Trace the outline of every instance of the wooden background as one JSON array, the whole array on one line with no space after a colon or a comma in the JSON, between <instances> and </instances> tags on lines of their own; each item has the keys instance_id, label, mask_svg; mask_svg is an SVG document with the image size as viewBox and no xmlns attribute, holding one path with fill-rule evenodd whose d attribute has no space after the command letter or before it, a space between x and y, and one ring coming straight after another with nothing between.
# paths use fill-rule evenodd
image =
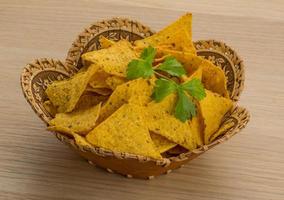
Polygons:
<instances>
[{"instance_id":1,"label":"wooden background","mask_svg":"<svg viewBox=\"0 0 284 200\"><path fill-rule=\"evenodd\" d=\"M182 0L178 1L168 0L159 1L149 0L128 1L124 0L100 0L40 1L0 0L0 147L0 199L71 199L75 200L106 199L195 199L236 199L279 200L284 199L284 109L284 2L280 0L248 0L196 1ZM19 79L23 66L28 62L38 57L48 57L64 59L71 43L83 27L95 21L115 16L128 16L138 20L158 30L188 11L193 12L193 39L207 39L212 38L224 41L235 49L245 61L246 73L245 90L242 95L240 104L248 108L252 116L248 127L235 137L198 158L184 167L166 176L162 176L150 181L127 179L121 176L107 173L103 170L92 167L53 137L25 101L20 86Z\"/></svg>"}]
</instances>

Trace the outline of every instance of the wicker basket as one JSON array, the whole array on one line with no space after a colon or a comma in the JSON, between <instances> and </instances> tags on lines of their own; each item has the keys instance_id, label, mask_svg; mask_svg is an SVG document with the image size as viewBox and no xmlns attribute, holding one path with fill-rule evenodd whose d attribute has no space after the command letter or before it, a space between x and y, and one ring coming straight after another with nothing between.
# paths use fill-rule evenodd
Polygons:
<instances>
[{"instance_id":1,"label":"wicker basket","mask_svg":"<svg viewBox=\"0 0 284 200\"><path fill-rule=\"evenodd\" d=\"M25 97L33 109L42 120L46 123L53 117L44 109L43 103L48 98L44 92L48 84L55 80L60 80L69 77L78 71L82 66L80 57L83 53L100 48L98 40L99 36L103 35L108 38L116 41L122 39L133 41L149 36L153 34L149 27L145 26L138 22L124 18L115 18L95 23L88 27L80 34L72 45L68 53L65 63L58 60L44 58L36 60L26 66L21 75L21 84L23 91ZM136 178L150 179L161 174L166 174L190 161L213 147L227 140L245 127L249 120L249 114L247 110L236 105L224 118L220 128L223 134L213 142L191 152L183 153L175 157L165 158L161 160L156 160L151 158L125 153L115 152L101 148L89 146L84 146L75 143L74 139L60 133L55 133L55 136L61 141L69 146L89 161L89 163L104 168L109 172L114 172L124 175L129 178L133 177ZM231 48L221 42L210 40L202 40L194 43L197 50L198 55L203 56L222 68L225 72L228 81L227 86L232 100L237 102L243 89L244 83L244 69L243 62ZM229 128L225 128L228 123L233 124Z\"/></svg>"}]
</instances>

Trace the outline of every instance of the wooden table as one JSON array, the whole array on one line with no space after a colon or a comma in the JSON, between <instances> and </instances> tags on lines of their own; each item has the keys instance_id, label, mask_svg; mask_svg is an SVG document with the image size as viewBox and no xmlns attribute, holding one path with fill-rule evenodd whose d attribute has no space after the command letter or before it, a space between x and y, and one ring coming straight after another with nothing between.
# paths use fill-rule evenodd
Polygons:
<instances>
[{"instance_id":1,"label":"wooden table","mask_svg":"<svg viewBox=\"0 0 284 200\"><path fill-rule=\"evenodd\" d=\"M75 199L125 199L192 199L196 200L203 199L264 199L284 199L284 33L284 4L282 0L256 1L249 0L229 1L195 1L183 0L177 1L167 0L159 1L149 0L123 1L106 0L35 1L0 0L0 93L0 199ZM127 179L121 176L107 173L103 170L94 168L53 137L50 133L45 130L45 126L33 112L22 95L19 79L23 66L34 58L45 57L64 59L67 51L75 36L87 25L95 21L115 16L129 16L147 24L157 30L171 22L187 11L193 12L193 39L205 39L212 38L224 41L238 51L244 60L246 69L246 85L240 103L249 109L252 117L248 127L230 140L196 159L184 167L166 176L162 176L150 181Z\"/></svg>"}]
</instances>

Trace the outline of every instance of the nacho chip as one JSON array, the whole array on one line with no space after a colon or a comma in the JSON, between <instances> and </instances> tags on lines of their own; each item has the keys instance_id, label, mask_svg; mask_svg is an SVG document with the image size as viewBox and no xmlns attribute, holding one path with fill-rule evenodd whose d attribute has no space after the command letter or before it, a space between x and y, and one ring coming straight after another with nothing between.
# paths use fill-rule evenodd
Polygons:
<instances>
[{"instance_id":1,"label":"nacho chip","mask_svg":"<svg viewBox=\"0 0 284 200\"><path fill-rule=\"evenodd\" d=\"M110 89L115 90L117 86L118 86L126 82L126 79L116 76L111 76L107 78L105 82L106 82L106 84Z\"/></svg>"},{"instance_id":2,"label":"nacho chip","mask_svg":"<svg viewBox=\"0 0 284 200\"><path fill-rule=\"evenodd\" d=\"M95 127L97 118L98 118L101 106L101 104L88 108L75 110L73 112L69 113L60 113L56 114L55 118L48 122L50 126L59 127L59 129L63 129L65 131L72 133L76 133L81 135L85 135Z\"/></svg>"},{"instance_id":3,"label":"nacho chip","mask_svg":"<svg viewBox=\"0 0 284 200\"><path fill-rule=\"evenodd\" d=\"M170 141L164 137L154 133L150 133L150 135L154 144L156 147L156 148L159 152L161 154L176 146L176 143Z\"/></svg>"},{"instance_id":4,"label":"nacho chip","mask_svg":"<svg viewBox=\"0 0 284 200\"><path fill-rule=\"evenodd\" d=\"M103 49L111 47L114 43L115 45L115 42L107 38L102 35L99 37L99 42L102 50Z\"/></svg>"},{"instance_id":5,"label":"nacho chip","mask_svg":"<svg viewBox=\"0 0 284 200\"><path fill-rule=\"evenodd\" d=\"M105 72L111 75L115 75L121 77L126 77L126 71L128 63L132 60L138 58L138 56L134 50L130 42L129 42L125 40L119 40L121 41L117 42L110 47L106 49L103 49L95 51L88 52L82 55L82 59L89 62L94 63L98 66Z\"/></svg>"},{"instance_id":6,"label":"nacho chip","mask_svg":"<svg viewBox=\"0 0 284 200\"><path fill-rule=\"evenodd\" d=\"M196 148L196 144L195 139L191 132L189 124L187 122L183 123L172 115L171 113L174 107L175 103L171 103L176 100L176 96L177 95L173 94L168 96L162 101L158 103L152 102L147 106L146 111L147 125L150 131L160 135L175 143L179 144L189 150L192 150Z\"/></svg>"},{"instance_id":7,"label":"nacho chip","mask_svg":"<svg viewBox=\"0 0 284 200\"><path fill-rule=\"evenodd\" d=\"M160 48L158 51L160 55L160 56L167 55L171 55L173 56L179 61L183 64L189 76L190 75L191 75L201 68L202 70L202 81L204 85L205 88L221 95L225 97L229 97L229 94L227 88L227 80L223 70L218 66L215 66L214 64L207 60L199 56L198 56L185 52L169 50L169 49Z\"/></svg>"},{"instance_id":8,"label":"nacho chip","mask_svg":"<svg viewBox=\"0 0 284 200\"><path fill-rule=\"evenodd\" d=\"M87 148L92 148L92 146L86 139L86 138L81 136L77 134L73 134L75 141L75 143L79 146Z\"/></svg>"},{"instance_id":9,"label":"nacho chip","mask_svg":"<svg viewBox=\"0 0 284 200\"><path fill-rule=\"evenodd\" d=\"M95 94L90 92L85 92L80 98L75 108L75 110L86 109L87 109L96 105L100 103L103 104L108 98L108 96L104 96Z\"/></svg>"},{"instance_id":10,"label":"nacho chip","mask_svg":"<svg viewBox=\"0 0 284 200\"><path fill-rule=\"evenodd\" d=\"M52 102L48 100L44 102L43 105L43 106L48 113L53 117L54 117L57 112L57 110L55 106L51 103Z\"/></svg>"},{"instance_id":11,"label":"nacho chip","mask_svg":"<svg viewBox=\"0 0 284 200\"><path fill-rule=\"evenodd\" d=\"M227 112L232 108L233 104L233 103L230 99L222 97L219 95L208 90L206 90L206 97L202 100L199 103L201 114L204 121L204 127L205 125L204 134L204 142L205 144L209 144L210 140L210 138L218 129L220 125L222 119ZM216 135L215 138L217 137Z\"/></svg>"},{"instance_id":12,"label":"nacho chip","mask_svg":"<svg viewBox=\"0 0 284 200\"><path fill-rule=\"evenodd\" d=\"M191 29L192 15L190 14L186 14L180 18L176 21L157 33L151 36L141 40L136 41L135 44L137 46L143 48L149 45L156 47L157 46L165 46L170 49L181 51L189 52L196 55L196 51L194 46L192 42L192 36Z\"/></svg>"},{"instance_id":13,"label":"nacho chip","mask_svg":"<svg viewBox=\"0 0 284 200\"><path fill-rule=\"evenodd\" d=\"M106 80L110 75L102 70L98 70L92 77L89 82L89 85L93 88L108 88L108 85L106 84Z\"/></svg>"},{"instance_id":14,"label":"nacho chip","mask_svg":"<svg viewBox=\"0 0 284 200\"><path fill-rule=\"evenodd\" d=\"M130 104L125 104L103 122L100 124L86 136L87 141L93 145L114 151L130 153L138 155L146 156L158 159L162 158L161 157L158 151L157 151L148 131L143 118L143 108L139 106Z\"/></svg>"},{"instance_id":15,"label":"nacho chip","mask_svg":"<svg viewBox=\"0 0 284 200\"><path fill-rule=\"evenodd\" d=\"M124 104L130 102L134 104L141 105L146 105L151 99L150 95L151 96L154 85L154 77L150 79L149 80L141 78L130 81L118 86L111 95L108 100L102 108L99 119L99 122L103 121Z\"/></svg>"},{"instance_id":16,"label":"nacho chip","mask_svg":"<svg viewBox=\"0 0 284 200\"><path fill-rule=\"evenodd\" d=\"M84 91L85 90L90 79L93 75L98 69L98 67L96 66L90 66L87 71L81 72L76 74L72 77L69 79L61 81L56 81L47 87L46 91L45 91L49 99L56 108L59 113L69 112L73 110Z\"/></svg>"}]
</instances>

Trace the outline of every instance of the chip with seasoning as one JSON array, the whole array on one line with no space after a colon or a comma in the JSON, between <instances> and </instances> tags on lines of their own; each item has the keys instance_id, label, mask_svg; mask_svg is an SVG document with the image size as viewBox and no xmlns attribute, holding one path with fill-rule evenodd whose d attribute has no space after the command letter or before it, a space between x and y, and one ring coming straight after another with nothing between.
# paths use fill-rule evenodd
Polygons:
<instances>
[{"instance_id":1,"label":"chip with seasoning","mask_svg":"<svg viewBox=\"0 0 284 200\"><path fill-rule=\"evenodd\" d=\"M141 40L136 41L135 44L138 47L144 48L146 46L150 45L155 47L160 46L164 46L170 49L174 49L175 50L188 52L196 55L196 51L194 46L192 42L192 36L191 29L192 19L192 15L188 13L188 14L185 15L181 17L176 21L168 26L157 33L151 36Z\"/></svg>"},{"instance_id":2,"label":"chip with seasoning","mask_svg":"<svg viewBox=\"0 0 284 200\"><path fill-rule=\"evenodd\" d=\"M162 158L160 154L157 150L150 136L150 134L145 124L145 120L143 114L143 107L131 104L125 104L103 122L100 124L87 135L86 138L88 142L95 146L119 152L123 152L130 153L138 155L147 156L153 158L158 159Z\"/></svg>"},{"instance_id":3,"label":"chip with seasoning","mask_svg":"<svg viewBox=\"0 0 284 200\"><path fill-rule=\"evenodd\" d=\"M131 103L139 105L144 105L148 103L151 99L150 95L151 95L154 83L154 78L150 79L146 79L140 78L141 79L136 79L123 84L116 87L116 88L109 98L107 102L102 107L99 119L100 122L104 120L108 117L120 107L124 104L127 103Z\"/></svg>"},{"instance_id":4,"label":"chip with seasoning","mask_svg":"<svg viewBox=\"0 0 284 200\"><path fill-rule=\"evenodd\" d=\"M53 82L52 84L47 87L46 91L45 91L49 99L56 108L59 113L70 112L74 109L77 103L84 92L86 88L88 83L93 75L95 74L99 67L95 66L90 66L87 71L82 72L78 73L69 79L66 80Z\"/></svg>"},{"instance_id":5,"label":"chip with seasoning","mask_svg":"<svg viewBox=\"0 0 284 200\"><path fill-rule=\"evenodd\" d=\"M221 121L224 115L232 108L233 104L231 100L227 98L222 97L219 95L210 91L206 90L206 97L202 100L199 103L201 114L204 121L204 142L205 144L209 144L210 139L213 134L217 131L221 123ZM214 135L215 139L218 135Z\"/></svg>"},{"instance_id":6,"label":"chip with seasoning","mask_svg":"<svg viewBox=\"0 0 284 200\"><path fill-rule=\"evenodd\" d=\"M126 77L126 71L128 63L132 60L137 58L138 56L136 52L133 48L130 42L129 42L125 40L121 40L121 41L115 43L110 47L106 49L103 49L95 51L88 52L82 55L82 59L85 61L93 63L100 67L105 72L111 75L115 75L121 77Z\"/></svg>"},{"instance_id":7,"label":"chip with seasoning","mask_svg":"<svg viewBox=\"0 0 284 200\"><path fill-rule=\"evenodd\" d=\"M98 104L98 105L83 109L74 110L73 112L67 113L59 113L55 115L55 118L50 121L49 122L49 126L54 127L55 131L57 126L58 128L66 131L71 134L76 133L81 135L85 135L89 132L95 127L97 119L99 115L101 104Z\"/></svg>"},{"instance_id":8,"label":"chip with seasoning","mask_svg":"<svg viewBox=\"0 0 284 200\"><path fill-rule=\"evenodd\" d=\"M156 134L152 132L151 134L150 132L151 138L152 139L154 144L159 152L160 153L162 154L163 153L176 146L177 144L173 142L172 142L164 137L160 135Z\"/></svg>"}]
</instances>

